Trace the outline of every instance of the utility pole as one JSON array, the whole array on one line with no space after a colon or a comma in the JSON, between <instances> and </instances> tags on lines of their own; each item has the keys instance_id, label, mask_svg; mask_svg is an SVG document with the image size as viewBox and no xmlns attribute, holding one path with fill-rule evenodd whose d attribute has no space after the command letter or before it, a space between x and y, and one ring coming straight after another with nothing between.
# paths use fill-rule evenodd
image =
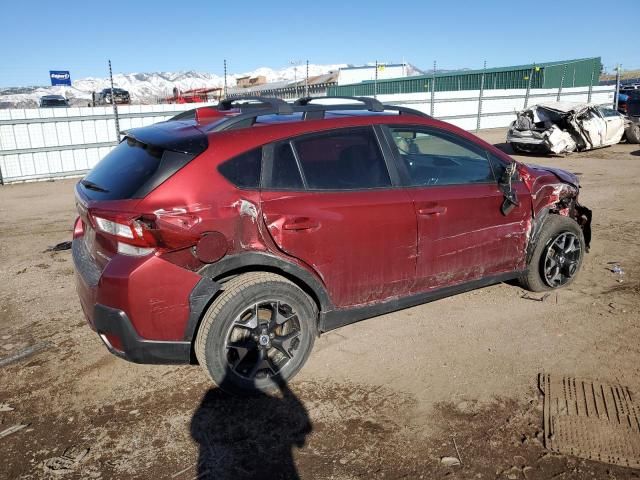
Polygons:
<instances>
[{"instance_id":1,"label":"utility pole","mask_svg":"<svg viewBox=\"0 0 640 480\"><path fill-rule=\"evenodd\" d=\"M288 63L294 67L294 80L295 96L297 99L298 95L298 91L297 72L297 68L302 64L301 60L292 60Z\"/></svg>"},{"instance_id":2,"label":"utility pole","mask_svg":"<svg viewBox=\"0 0 640 480\"><path fill-rule=\"evenodd\" d=\"M478 132L480 128L481 124L482 106L483 95L485 83L486 67L487 61L486 63L486 59L484 62L483 71L481 79L481 83L480 87L479 98L477 118L476 132Z\"/></svg>"},{"instance_id":3,"label":"utility pole","mask_svg":"<svg viewBox=\"0 0 640 480\"><path fill-rule=\"evenodd\" d=\"M566 74L567 66L566 62L563 68L561 80L557 95L557 101L560 102L562 90L563 90L564 83Z\"/></svg>"},{"instance_id":4,"label":"utility pole","mask_svg":"<svg viewBox=\"0 0 640 480\"><path fill-rule=\"evenodd\" d=\"M224 97L226 100L227 96L227 62L225 58L224 60Z\"/></svg>"},{"instance_id":5,"label":"utility pole","mask_svg":"<svg viewBox=\"0 0 640 480\"><path fill-rule=\"evenodd\" d=\"M374 86L374 98L377 98L377 90L378 72L378 62L376 59L375 63L375 67Z\"/></svg>"},{"instance_id":6,"label":"utility pole","mask_svg":"<svg viewBox=\"0 0 640 480\"><path fill-rule=\"evenodd\" d=\"M616 65L616 85L614 99L614 110L617 111L618 109L619 96L620 86L621 64Z\"/></svg>"},{"instance_id":7,"label":"utility pole","mask_svg":"<svg viewBox=\"0 0 640 480\"><path fill-rule=\"evenodd\" d=\"M525 110L528 106L528 101L529 99L532 82L533 77L534 73L536 70L536 65L534 61L529 76L527 87L525 95L524 108Z\"/></svg>"},{"instance_id":8,"label":"utility pole","mask_svg":"<svg viewBox=\"0 0 640 480\"><path fill-rule=\"evenodd\" d=\"M436 72L436 62L434 59L433 66L433 71L431 89L430 110L430 114L432 118L434 116L435 98L435 94Z\"/></svg>"},{"instance_id":9,"label":"utility pole","mask_svg":"<svg viewBox=\"0 0 640 480\"><path fill-rule=\"evenodd\" d=\"M309 62L310 61L306 60L306 68L305 87L305 97L309 97Z\"/></svg>"},{"instance_id":10,"label":"utility pole","mask_svg":"<svg viewBox=\"0 0 640 480\"><path fill-rule=\"evenodd\" d=\"M113 80L111 60L109 58L108 62L110 82L111 89L110 94L111 101L113 109L114 118L115 122L116 136L118 143L120 142L120 137L119 118L116 104L114 94L114 85Z\"/></svg>"}]
</instances>

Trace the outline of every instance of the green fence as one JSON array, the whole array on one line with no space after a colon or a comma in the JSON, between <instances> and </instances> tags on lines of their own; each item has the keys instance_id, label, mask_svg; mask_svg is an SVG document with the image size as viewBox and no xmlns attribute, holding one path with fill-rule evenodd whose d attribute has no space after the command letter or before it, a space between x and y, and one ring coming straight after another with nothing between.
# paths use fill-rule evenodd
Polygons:
<instances>
[{"instance_id":1,"label":"green fence","mask_svg":"<svg viewBox=\"0 0 640 480\"><path fill-rule=\"evenodd\" d=\"M483 73L485 76L484 89L526 89L530 83L530 88L550 88L569 87L589 86L593 82L597 84L601 68L601 57L498 68L491 68L484 70L466 70L423 75L403 78L374 81L366 81L356 84L336 86L328 88L328 96L371 96L375 95L426 92L431 92L435 85L435 91L446 91L479 90L481 85Z\"/></svg>"}]
</instances>

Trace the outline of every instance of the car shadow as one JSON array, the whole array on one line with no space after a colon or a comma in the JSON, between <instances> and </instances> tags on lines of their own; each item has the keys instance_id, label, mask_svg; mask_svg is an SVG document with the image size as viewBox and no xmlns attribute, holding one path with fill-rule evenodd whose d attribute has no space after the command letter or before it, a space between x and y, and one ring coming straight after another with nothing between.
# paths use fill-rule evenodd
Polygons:
<instances>
[{"instance_id":1,"label":"car shadow","mask_svg":"<svg viewBox=\"0 0 640 480\"><path fill-rule=\"evenodd\" d=\"M545 157L549 158L556 157L564 157L564 155L556 155L551 153L539 152L526 152L524 151L516 152L509 143L505 142L492 144L497 148L505 153L509 155L517 155L527 157Z\"/></svg>"},{"instance_id":2,"label":"car shadow","mask_svg":"<svg viewBox=\"0 0 640 480\"><path fill-rule=\"evenodd\" d=\"M279 392L273 395L259 393L250 397L241 397L224 392L226 380L221 383L221 388L213 388L206 392L193 416L191 424L191 434L193 439L199 446L199 455L197 467L197 479L280 479L287 480L299 478L293 455L294 449L303 447L307 436L313 429L306 409L302 403L283 381L279 386Z\"/></svg>"},{"instance_id":3,"label":"car shadow","mask_svg":"<svg viewBox=\"0 0 640 480\"><path fill-rule=\"evenodd\" d=\"M640 156L640 150L636 150L636 151L631 152L631 155L636 156Z\"/></svg>"},{"instance_id":4,"label":"car shadow","mask_svg":"<svg viewBox=\"0 0 640 480\"><path fill-rule=\"evenodd\" d=\"M516 154L516 152L514 151L509 143L503 142L504 143L499 143L493 144L494 146L505 153L509 154L510 155Z\"/></svg>"}]
</instances>

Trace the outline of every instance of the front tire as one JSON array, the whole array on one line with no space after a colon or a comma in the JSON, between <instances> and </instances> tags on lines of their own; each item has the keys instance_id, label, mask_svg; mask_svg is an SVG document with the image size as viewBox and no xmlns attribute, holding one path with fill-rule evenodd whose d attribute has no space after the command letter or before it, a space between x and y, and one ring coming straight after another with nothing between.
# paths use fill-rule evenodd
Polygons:
<instances>
[{"instance_id":1,"label":"front tire","mask_svg":"<svg viewBox=\"0 0 640 480\"><path fill-rule=\"evenodd\" d=\"M224 284L224 291L211 305L205 314L197 335L194 350L200 364L219 387L228 392L238 394L266 393L276 391L278 386L292 378L305 363L312 349L317 330L317 308L312 299L292 282L276 274L265 272L250 272L233 278Z\"/></svg>"},{"instance_id":2,"label":"front tire","mask_svg":"<svg viewBox=\"0 0 640 480\"><path fill-rule=\"evenodd\" d=\"M583 232L578 224L571 218L555 214L548 216L540 232L537 243L528 264L528 271L518 280L522 287L531 291L538 292L552 290L566 286L573 282L582 264L584 254L586 250Z\"/></svg>"}]
</instances>

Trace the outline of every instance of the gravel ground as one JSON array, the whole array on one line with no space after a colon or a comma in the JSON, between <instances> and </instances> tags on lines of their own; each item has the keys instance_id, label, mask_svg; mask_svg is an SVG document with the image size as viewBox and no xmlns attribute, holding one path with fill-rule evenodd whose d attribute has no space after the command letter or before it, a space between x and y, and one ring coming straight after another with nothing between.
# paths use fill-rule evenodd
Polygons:
<instances>
[{"instance_id":1,"label":"gravel ground","mask_svg":"<svg viewBox=\"0 0 640 480\"><path fill-rule=\"evenodd\" d=\"M594 210L592 248L575 283L540 303L522 298L523 290L513 285L501 284L361 322L321 336L306 366L281 395L240 400L216 390L198 366L148 366L131 364L110 355L84 321L74 289L70 251L45 252L46 248L70 238L74 215L73 180L0 186L0 433L16 424L28 426L0 438L0 478L154 478L158 479L229 478L303 478L307 479L404 478L490 478L519 479L640 478L639 471L549 453L542 445L542 402L535 383L539 372L587 377L629 386L632 392L640 392L640 213L640 150L637 145L620 144L609 148L562 157L515 157L522 161L565 168L580 175L583 188L580 201ZM480 136L496 144L504 140L505 129L482 131ZM5 366L3 360L29 346L38 351ZM441 457L460 457L462 465L445 466ZM619 262L625 275L612 274L609 262Z\"/></svg>"}]
</instances>

